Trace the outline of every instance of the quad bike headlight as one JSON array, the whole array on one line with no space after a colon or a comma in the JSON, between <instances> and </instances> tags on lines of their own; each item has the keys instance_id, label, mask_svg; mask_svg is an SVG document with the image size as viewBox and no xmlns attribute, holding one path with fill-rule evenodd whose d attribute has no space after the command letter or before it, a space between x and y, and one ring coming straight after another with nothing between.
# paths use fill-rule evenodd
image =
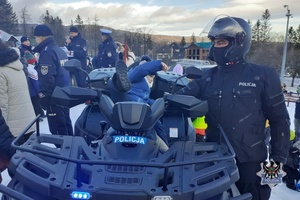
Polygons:
<instances>
[{"instance_id":1,"label":"quad bike headlight","mask_svg":"<svg viewBox=\"0 0 300 200\"><path fill-rule=\"evenodd\" d=\"M73 191L71 194L72 199L89 199L91 198L91 194L88 192L77 191Z\"/></svg>"},{"instance_id":2,"label":"quad bike headlight","mask_svg":"<svg viewBox=\"0 0 300 200\"><path fill-rule=\"evenodd\" d=\"M174 199L170 196L155 196L150 200L172 200Z\"/></svg>"}]
</instances>

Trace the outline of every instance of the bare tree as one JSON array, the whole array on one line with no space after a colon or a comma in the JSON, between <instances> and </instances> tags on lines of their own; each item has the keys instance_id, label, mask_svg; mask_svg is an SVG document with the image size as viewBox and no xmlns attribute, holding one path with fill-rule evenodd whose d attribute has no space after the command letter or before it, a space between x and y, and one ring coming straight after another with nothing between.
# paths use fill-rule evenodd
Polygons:
<instances>
[{"instance_id":1,"label":"bare tree","mask_svg":"<svg viewBox=\"0 0 300 200\"><path fill-rule=\"evenodd\" d=\"M86 24L87 22L87 27L85 27L86 32L85 37L87 39L88 49L89 56L90 56L94 57L98 52L98 47L101 41L100 38L101 38L100 27L98 24L99 20L100 21L97 15L95 15L93 19L88 18Z\"/></svg>"},{"instance_id":2,"label":"bare tree","mask_svg":"<svg viewBox=\"0 0 300 200\"><path fill-rule=\"evenodd\" d=\"M30 19L30 14L28 13L27 6L25 6L25 7L21 9L20 13L21 23L20 23L22 27L22 35L24 35L28 36L29 34L29 29L28 31L27 25L31 18Z\"/></svg>"}]
</instances>

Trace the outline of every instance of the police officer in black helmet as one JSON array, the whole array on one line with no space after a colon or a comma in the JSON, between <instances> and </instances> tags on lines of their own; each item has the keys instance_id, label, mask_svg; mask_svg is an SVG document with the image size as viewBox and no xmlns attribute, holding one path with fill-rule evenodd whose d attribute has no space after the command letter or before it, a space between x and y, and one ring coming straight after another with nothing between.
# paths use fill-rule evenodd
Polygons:
<instances>
[{"instance_id":1,"label":"police officer in black helmet","mask_svg":"<svg viewBox=\"0 0 300 200\"><path fill-rule=\"evenodd\" d=\"M269 199L271 192L269 185L261 185L261 179L256 173L261 170L261 163L265 161L268 157L276 162L286 163L289 140L289 117L281 88L280 81L275 69L271 67L249 63L244 59L250 48L251 42L251 29L248 23L244 20L240 18L225 16L218 16L209 25L204 28L203 33L207 33L209 38L212 42L209 54L209 58L217 63L216 67L207 70L200 79L195 79L184 88L177 93L191 95L193 95L208 102L209 110L206 119L208 126L206 130L206 141L219 141L219 125L223 128L236 153L236 161L240 175L240 179L236 184L241 194L249 192L252 194L254 200L264 200ZM267 118L269 120L271 129L271 147L269 152L264 141L265 138L264 131Z\"/></svg>"}]
</instances>

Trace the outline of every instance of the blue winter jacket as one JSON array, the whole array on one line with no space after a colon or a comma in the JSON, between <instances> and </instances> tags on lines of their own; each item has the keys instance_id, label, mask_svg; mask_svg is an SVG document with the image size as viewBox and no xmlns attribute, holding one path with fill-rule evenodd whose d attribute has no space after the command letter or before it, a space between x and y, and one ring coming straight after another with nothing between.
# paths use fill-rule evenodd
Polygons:
<instances>
[{"instance_id":1,"label":"blue winter jacket","mask_svg":"<svg viewBox=\"0 0 300 200\"><path fill-rule=\"evenodd\" d=\"M34 51L40 53L39 59L37 64L36 69L38 73L39 81L39 93L46 97L50 97L53 91L56 86L63 87L70 85L70 75L68 71L63 68L65 62L69 60L66 54L60 47L55 44L53 37L50 37L45 40L35 47Z\"/></svg>"},{"instance_id":2,"label":"blue winter jacket","mask_svg":"<svg viewBox=\"0 0 300 200\"><path fill-rule=\"evenodd\" d=\"M69 59L70 59L74 58L79 60L81 63L81 65L84 70L88 70L87 67L87 47L86 40L83 38L82 37L80 33L78 35L72 38L70 38L71 40L71 42L66 46L69 51L73 51L74 53L74 57L69 57Z\"/></svg>"},{"instance_id":3,"label":"blue winter jacket","mask_svg":"<svg viewBox=\"0 0 300 200\"><path fill-rule=\"evenodd\" d=\"M118 57L118 55L116 51L117 47L115 43L111 37L109 37L99 45L98 50L98 54L92 61L94 68L106 68L115 67L115 62L117 61Z\"/></svg>"},{"instance_id":4,"label":"blue winter jacket","mask_svg":"<svg viewBox=\"0 0 300 200\"><path fill-rule=\"evenodd\" d=\"M145 79L145 76L150 75L155 75L157 71L163 70L162 69L161 60L155 60L157 61L153 61L147 62L132 69L128 72L128 76L130 81L132 85L131 90L127 92L127 94L130 100L138 102L148 103L150 106L153 102L153 100L149 98L151 90L148 85Z\"/></svg>"},{"instance_id":5,"label":"blue winter jacket","mask_svg":"<svg viewBox=\"0 0 300 200\"><path fill-rule=\"evenodd\" d=\"M28 46L23 44L19 47L20 53L20 57L24 57L25 51L29 51L30 53L34 54L32 48L31 44L30 46Z\"/></svg>"}]
</instances>

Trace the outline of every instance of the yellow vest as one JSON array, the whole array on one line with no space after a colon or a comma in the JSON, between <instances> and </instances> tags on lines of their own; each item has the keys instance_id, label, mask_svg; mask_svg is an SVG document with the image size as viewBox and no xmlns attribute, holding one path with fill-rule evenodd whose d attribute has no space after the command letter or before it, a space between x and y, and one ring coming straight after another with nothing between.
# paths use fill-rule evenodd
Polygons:
<instances>
[{"instance_id":1,"label":"yellow vest","mask_svg":"<svg viewBox=\"0 0 300 200\"><path fill-rule=\"evenodd\" d=\"M194 120L193 123L196 133L196 134L203 135L204 137L205 133L205 129L207 128L207 124L205 122L205 116L201 117L199 117Z\"/></svg>"}]
</instances>

